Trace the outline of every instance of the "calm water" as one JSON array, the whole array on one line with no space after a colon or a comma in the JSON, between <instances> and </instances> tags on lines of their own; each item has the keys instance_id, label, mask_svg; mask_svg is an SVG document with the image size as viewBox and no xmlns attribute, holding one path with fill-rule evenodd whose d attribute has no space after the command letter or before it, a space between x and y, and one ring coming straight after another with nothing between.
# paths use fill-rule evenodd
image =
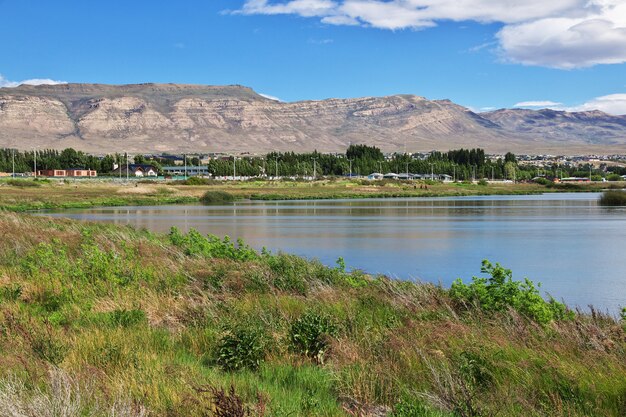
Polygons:
<instances>
[{"instance_id":1,"label":"calm water","mask_svg":"<svg viewBox=\"0 0 626 417\"><path fill-rule=\"evenodd\" d=\"M405 279L413 279L450 284L457 276L468 280L473 275L480 275L481 260L486 258L512 269L516 279L527 277L543 283L543 290L571 305L585 307L589 304L615 312L619 306L626 304L626 210L602 208L597 205L598 194L553 194L534 196L499 196L411 199L341 200L261 202L239 202L224 206L168 206L103 208L72 210L45 214L82 220L129 224L159 232L167 232L172 225L186 231L193 227L201 232L242 238L254 247L279 250L319 259L331 266L340 255L352 267Z\"/></svg>"}]
</instances>

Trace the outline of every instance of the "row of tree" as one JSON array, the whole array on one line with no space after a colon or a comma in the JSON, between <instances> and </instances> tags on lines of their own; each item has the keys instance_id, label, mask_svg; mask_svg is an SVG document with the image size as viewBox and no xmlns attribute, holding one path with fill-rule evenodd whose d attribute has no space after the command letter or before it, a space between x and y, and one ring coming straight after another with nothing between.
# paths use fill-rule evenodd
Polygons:
<instances>
[{"instance_id":1,"label":"row of tree","mask_svg":"<svg viewBox=\"0 0 626 417\"><path fill-rule=\"evenodd\" d=\"M482 178L526 180L538 175L558 177L571 175L584 176L589 174L588 167L578 168L578 171L563 166L554 166L547 170L518 165L514 154L508 152L504 158L493 161L487 158L483 149L462 149L445 152L432 152L426 159L417 159L407 153L397 153L386 159L378 147L356 144L349 147L344 154L301 153L287 152L283 153L273 152L261 157L244 157L215 159L208 162L208 171L215 176L229 176L234 174L244 176L322 176L330 176L367 175L374 172L391 173L448 174L458 180L478 179ZM126 164L126 154L115 154L98 157L69 148L62 151L52 150L43 150L24 152L7 149L0 149L0 171L9 172L32 172L36 163L38 169L95 169L102 175L112 172L117 164ZM130 163L153 165L160 172L162 166L170 163L169 159L136 155ZM200 165L200 160L196 157L187 159L189 166Z\"/></svg>"}]
</instances>

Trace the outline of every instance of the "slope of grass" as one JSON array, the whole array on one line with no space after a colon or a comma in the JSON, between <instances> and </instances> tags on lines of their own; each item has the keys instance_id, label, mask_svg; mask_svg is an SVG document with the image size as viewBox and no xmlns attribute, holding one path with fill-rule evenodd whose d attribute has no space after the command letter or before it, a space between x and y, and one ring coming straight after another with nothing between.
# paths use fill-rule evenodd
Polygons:
<instances>
[{"instance_id":1,"label":"slope of grass","mask_svg":"<svg viewBox=\"0 0 626 417\"><path fill-rule=\"evenodd\" d=\"M506 309L506 296L518 301L527 293L513 294L506 274L493 278L508 293L496 299L498 308L486 308L481 286L456 293L428 284L417 284L345 271L340 260L335 268L287 254L258 253L241 242L174 230L166 236L119 226L48 219L0 212L0 364L0 415L141 415L170 416L235 415L297 416L318 415L469 416L492 415L521 416L613 416L626 415L626 335L622 322L602 314L567 313L536 321L514 302ZM72 409L63 414L42 411L56 408ZM11 408L33 411L11 414Z\"/></svg>"}]
</instances>

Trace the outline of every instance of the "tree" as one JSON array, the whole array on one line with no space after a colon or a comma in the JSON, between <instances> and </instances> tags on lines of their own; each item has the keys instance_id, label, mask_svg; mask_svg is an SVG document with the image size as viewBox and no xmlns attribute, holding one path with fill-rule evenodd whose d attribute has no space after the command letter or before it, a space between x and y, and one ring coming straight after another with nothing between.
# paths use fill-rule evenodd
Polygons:
<instances>
[{"instance_id":1,"label":"tree","mask_svg":"<svg viewBox=\"0 0 626 417\"><path fill-rule=\"evenodd\" d=\"M505 163L509 162L516 163L517 163L517 160L515 154L511 153L512 152L507 152L505 156Z\"/></svg>"}]
</instances>

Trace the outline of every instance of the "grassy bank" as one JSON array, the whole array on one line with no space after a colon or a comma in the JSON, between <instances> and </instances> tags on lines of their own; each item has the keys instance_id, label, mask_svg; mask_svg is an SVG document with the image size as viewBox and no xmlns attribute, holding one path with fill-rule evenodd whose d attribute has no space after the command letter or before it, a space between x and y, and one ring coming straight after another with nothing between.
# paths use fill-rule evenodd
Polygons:
<instances>
[{"instance_id":1,"label":"grassy bank","mask_svg":"<svg viewBox=\"0 0 626 417\"><path fill-rule=\"evenodd\" d=\"M175 231L165 236L113 225L87 224L4 212L0 216L0 382L0 410L25 410L22 415L153 415L157 416L232 415L300 416L314 415L465 416L617 416L626 414L626 334L622 323L597 312L591 315L569 312L557 303L544 303L530 287L521 287L509 280L510 272L496 265L483 265L491 279L455 284L452 290L345 271L340 258L335 269L290 255L258 253L240 243ZM52 412L63 408L76 411L61 414Z\"/></svg>"},{"instance_id":2,"label":"grassy bank","mask_svg":"<svg viewBox=\"0 0 626 417\"><path fill-rule=\"evenodd\" d=\"M486 185L459 183L412 183L396 181L381 181L377 182L338 180L328 180L312 182L275 181L226 182L222 183L210 181L209 185L186 185L176 182L136 182L125 185L113 182L99 181L86 181L67 183L59 181L50 181L15 180L11 181L0 181L0 209L19 211L42 209L82 208L100 206L177 204L199 202L203 196L209 196L208 200L226 202L232 199L288 200L367 198L422 197L533 194L547 192L576 192L601 191L607 184L567 184L550 187L538 184L490 184ZM616 183L609 186L623 188L625 183Z\"/></svg>"}]
</instances>

